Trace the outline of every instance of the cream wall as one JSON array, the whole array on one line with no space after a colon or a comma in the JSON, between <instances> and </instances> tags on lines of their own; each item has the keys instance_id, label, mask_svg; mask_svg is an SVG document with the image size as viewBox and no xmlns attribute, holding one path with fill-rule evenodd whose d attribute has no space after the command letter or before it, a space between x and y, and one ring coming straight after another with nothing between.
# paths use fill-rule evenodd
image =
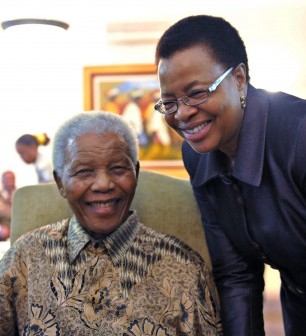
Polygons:
<instances>
[{"instance_id":1,"label":"cream wall","mask_svg":"<svg viewBox=\"0 0 306 336\"><path fill-rule=\"evenodd\" d=\"M14 146L15 141L22 133L32 133L47 132L51 137L59 124L68 117L83 109L83 66L126 63L153 63L155 43L146 43L138 45L116 45L109 43L109 37L106 33L106 24L117 22L128 22L139 23L140 28L142 22L155 22L158 27L170 24L187 15L203 13L222 16L232 23L240 32L246 44L249 56L251 82L255 86L273 90L283 90L306 98L306 82L305 75L306 45L305 41L306 21L306 5L301 1L281 0L275 1L226 1L189 1L159 1L129 1L55 0L51 1L0 0L0 21L24 17L44 17L64 20L70 24L69 31L60 31L54 39L50 39L47 30L42 37L34 38L23 28L24 35L17 38L12 36L12 30L0 31L0 123L1 127L0 138L0 173L8 168L16 172L18 186L37 182L33 167L25 165L16 154ZM151 34L138 32L140 39L145 40ZM158 36L163 32L156 30L153 36Z\"/></svg>"}]
</instances>

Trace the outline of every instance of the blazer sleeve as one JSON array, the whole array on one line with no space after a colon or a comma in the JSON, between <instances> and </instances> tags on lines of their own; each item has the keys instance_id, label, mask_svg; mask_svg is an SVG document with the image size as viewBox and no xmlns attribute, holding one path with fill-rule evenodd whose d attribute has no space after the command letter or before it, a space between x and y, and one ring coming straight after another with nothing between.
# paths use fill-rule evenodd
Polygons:
<instances>
[{"instance_id":1,"label":"blazer sleeve","mask_svg":"<svg viewBox=\"0 0 306 336\"><path fill-rule=\"evenodd\" d=\"M200 211L213 268L213 274L219 294L221 309L221 319L225 335L230 336L259 336L264 335L263 316L263 299L262 294L264 286L263 273L263 264L252 260L240 252L230 240L222 229L218 220L218 211L212 199L206 196L203 188L193 187L194 194ZM183 147L183 161L191 179L197 168L197 156L192 153L190 147Z\"/></svg>"},{"instance_id":2,"label":"blazer sleeve","mask_svg":"<svg viewBox=\"0 0 306 336\"><path fill-rule=\"evenodd\" d=\"M305 199L306 199L306 163L305 165L306 159L306 114L305 112L305 116L301 121L298 130L298 132L296 144L296 161L295 159L296 165L297 177L298 183L301 187L301 191Z\"/></svg>"}]
</instances>

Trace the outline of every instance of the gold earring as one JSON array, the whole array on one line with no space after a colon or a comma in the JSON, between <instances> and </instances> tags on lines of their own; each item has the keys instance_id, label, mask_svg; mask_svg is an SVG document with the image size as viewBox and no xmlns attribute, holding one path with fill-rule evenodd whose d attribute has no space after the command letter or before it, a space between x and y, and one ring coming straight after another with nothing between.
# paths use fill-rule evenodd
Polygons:
<instances>
[{"instance_id":1,"label":"gold earring","mask_svg":"<svg viewBox=\"0 0 306 336\"><path fill-rule=\"evenodd\" d=\"M241 106L242 110L244 110L246 106L246 97L245 96L241 96L240 98Z\"/></svg>"}]
</instances>

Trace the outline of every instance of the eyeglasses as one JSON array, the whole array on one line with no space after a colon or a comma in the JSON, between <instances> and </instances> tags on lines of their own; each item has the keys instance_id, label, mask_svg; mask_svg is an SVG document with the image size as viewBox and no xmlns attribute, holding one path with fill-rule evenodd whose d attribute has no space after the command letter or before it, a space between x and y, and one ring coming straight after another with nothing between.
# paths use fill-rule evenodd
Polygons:
<instances>
[{"instance_id":1,"label":"eyeglasses","mask_svg":"<svg viewBox=\"0 0 306 336\"><path fill-rule=\"evenodd\" d=\"M168 115L177 112L179 103L181 100L185 105L190 106L196 106L204 102L209 98L209 94L215 91L222 81L230 74L234 67L231 67L216 80L209 88L202 90L198 90L194 91L189 95L179 98L175 100L159 100L154 107L157 111L163 114Z\"/></svg>"}]
</instances>

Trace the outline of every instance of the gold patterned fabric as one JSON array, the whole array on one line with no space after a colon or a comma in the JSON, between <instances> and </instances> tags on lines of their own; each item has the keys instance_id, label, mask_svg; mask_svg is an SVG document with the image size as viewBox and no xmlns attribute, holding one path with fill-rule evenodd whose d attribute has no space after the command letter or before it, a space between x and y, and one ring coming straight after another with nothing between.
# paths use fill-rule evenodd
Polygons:
<instances>
[{"instance_id":1,"label":"gold patterned fabric","mask_svg":"<svg viewBox=\"0 0 306 336\"><path fill-rule=\"evenodd\" d=\"M165 336L176 335L222 335L216 291L210 272L201 257L178 239L155 231L142 225L139 221L136 213L132 212L127 221L111 234L100 241L94 241L83 229L74 217L38 229L24 235L16 241L0 262L0 336L21 335L36 335L40 336L75 335Z\"/></svg>"}]
</instances>

